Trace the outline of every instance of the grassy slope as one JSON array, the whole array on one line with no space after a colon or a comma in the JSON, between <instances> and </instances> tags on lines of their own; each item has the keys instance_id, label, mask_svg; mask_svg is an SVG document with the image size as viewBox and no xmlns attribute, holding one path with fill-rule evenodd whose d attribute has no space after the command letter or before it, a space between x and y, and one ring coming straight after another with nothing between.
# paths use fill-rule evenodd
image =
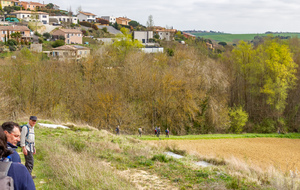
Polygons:
<instances>
[{"instance_id":1,"label":"grassy slope","mask_svg":"<svg viewBox=\"0 0 300 190\"><path fill-rule=\"evenodd\" d=\"M205 33L191 33L194 35L198 37L202 37L206 39L210 39L219 42L224 42L229 43L242 40L247 41L253 40L255 36L268 36L268 34L223 34ZM279 34L273 34L273 36L279 36L277 35L283 36L300 37L300 33L283 33Z\"/></svg>"},{"instance_id":2,"label":"grassy slope","mask_svg":"<svg viewBox=\"0 0 300 190\"><path fill-rule=\"evenodd\" d=\"M206 160L217 164L218 166L206 168L196 167L191 163L202 159L196 156L185 155L185 158L178 160L167 157L163 154L164 150L157 147L153 147L133 137L127 136L117 136L110 134L105 131L93 131L80 128L71 130L55 129L50 129L36 126L37 155L35 155L35 166L33 174L39 176L34 180L38 189L137 189L136 184L132 182L128 176L121 175L118 171L135 170L142 170L147 172L152 175L156 175L165 180L172 187L178 187L181 189L263 189L272 187L272 181L277 181L265 174L260 174L253 171L248 173L238 167L234 167L228 164L224 165L224 161ZM248 176L253 174L255 172L255 180ZM147 179L142 185L147 186ZM156 189L165 189L163 186ZM171 150L179 152L172 147ZM215 135L220 137L224 135Z\"/></svg>"}]
</instances>

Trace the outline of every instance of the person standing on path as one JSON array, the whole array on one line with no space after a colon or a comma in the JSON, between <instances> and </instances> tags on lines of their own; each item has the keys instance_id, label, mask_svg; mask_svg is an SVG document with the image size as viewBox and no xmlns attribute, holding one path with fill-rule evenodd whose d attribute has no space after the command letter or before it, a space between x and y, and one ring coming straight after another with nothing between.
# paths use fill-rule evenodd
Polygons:
<instances>
[{"instance_id":1,"label":"person standing on path","mask_svg":"<svg viewBox=\"0 0 300 190\"><path fill-rule=\"evenodd\" d=\"M31 175L32 175L32 172L34 164L34 160L33 155L36 154L35 142L35 138L34 127L37 121L37 117L35 116L30 116L28 124L27 124L22 127L21 138L20 144L25 158L25 166L28 170ZM37 176L32 176L32 178L35 178Z\"/></svg>"},{"instance_id":2,"label":"person standing on path","mask_svg":"<svg viewBox=\"0 0 300 190\"><path fill-rule=\"evenodd\" d=\"M116 129L116 135L120 135L120 131L119 124Z\"/></svg>"},{"instance_id":3,"label":"person standing on path","mask_svg":"<svg viewBox=\"0 0 300 190\"><path fill-rule=\"evenodd\" d=\"M169 132L168 127L165 131L166 133L166 137L170 138L169 137Z\"/></svg>"},{"instance_id":4,"label":"person standing on path","mask_svg":"<svg viewBox=\"0 0 300 190\"><path fill-rule=\"evenodd\" d=\"M6 136L7 140L7 145L8 149L13 151L14 152L10 155L9 156L9 161L21 163L21 160L19 155L17 151L15 150L18 148L17 144L20 140L20 134L21 136L20 129L19 124L18 124L14 122L4 122L1 126Z\"/></svg>"},{"instance_id":5,"label":"person standing on path","mask_svg":"<svg viewBox=\"0 0 300 190\"><path fill-rule=\"evenodd\" d=\"M160 127L158 127L157 130L157 137L161 136L160 135Z\"/></svg>"},{"instance_id":6,"label":"person standing on path","mask_svg":"<svg viewBox=\"0 0 300 190\"><path fill-rule=\"evenodd\" d=\"M140 137L142 136L142 128L140 128L142 127L138 128L138 132Z\"/></svg>"}]
</instances>

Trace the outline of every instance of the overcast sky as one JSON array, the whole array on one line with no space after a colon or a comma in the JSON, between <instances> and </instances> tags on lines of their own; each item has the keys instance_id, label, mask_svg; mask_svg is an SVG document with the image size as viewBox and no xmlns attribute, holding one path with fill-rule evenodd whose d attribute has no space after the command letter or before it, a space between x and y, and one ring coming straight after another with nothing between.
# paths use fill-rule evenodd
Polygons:
<instances>
[{"instance_id":1,"label":"overcast sky","mask_svg":"<svg viewBox=\"0 0 300 190\"><path fill-rule=\"evenodd\" d=\"M228 33L263 33L267 31L280 32L300 32L300 1L296 0L167 0L107 0L48 0L44 0L44 4L52 3L60 6L60 9L68 10L70 7L74 13L80 5L83 11L92 13L98 16L111 16L120 17L125 16L146 26L149 14L153 16L153 21L156 26L169 27L173 26L174 29L183 30L210 30ZM43 4L42 0L38 1Z\"/></svg>"}]
</instances>

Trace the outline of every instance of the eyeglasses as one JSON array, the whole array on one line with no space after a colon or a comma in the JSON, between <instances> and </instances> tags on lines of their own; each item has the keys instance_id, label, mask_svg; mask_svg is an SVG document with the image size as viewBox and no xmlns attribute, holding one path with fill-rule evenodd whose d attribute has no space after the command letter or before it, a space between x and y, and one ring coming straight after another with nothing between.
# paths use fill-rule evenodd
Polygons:
<instances>
[{"instance_id":1,"label":"eyeglasses","mask_svg":"<svg viewBox=\"0 0 300 190\"><path fill-rule=\"evenodd\" d=\"M15 136L14 137L18 138L19 137L21 136L19 135L17 135L13 133L9 133Z\"/></svg>"}]
</instances>

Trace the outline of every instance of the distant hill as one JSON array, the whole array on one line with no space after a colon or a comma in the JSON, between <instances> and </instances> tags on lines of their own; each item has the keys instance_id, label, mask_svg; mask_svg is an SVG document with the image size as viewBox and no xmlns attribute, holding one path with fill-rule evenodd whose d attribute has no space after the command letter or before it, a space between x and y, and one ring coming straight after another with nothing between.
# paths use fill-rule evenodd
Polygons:
<instances>
[{"instance_id":1,"label":"distant hill","mask_svg":"<svg viewBox=\"0 0 300 190\"><path fill-rule=\"evenodd\" d=\"M198 37L201 37L205 39L209 39L218 42L225 42L230 44L232 43L236 43L241 40L248 41L249 41L253 40L255 36L266 36L271 35L275 36L292 37L300 37L300 33L271 33L255 34L236 34L220 33L202 32L188 32Z\"/></svg>"}]
</instances>

